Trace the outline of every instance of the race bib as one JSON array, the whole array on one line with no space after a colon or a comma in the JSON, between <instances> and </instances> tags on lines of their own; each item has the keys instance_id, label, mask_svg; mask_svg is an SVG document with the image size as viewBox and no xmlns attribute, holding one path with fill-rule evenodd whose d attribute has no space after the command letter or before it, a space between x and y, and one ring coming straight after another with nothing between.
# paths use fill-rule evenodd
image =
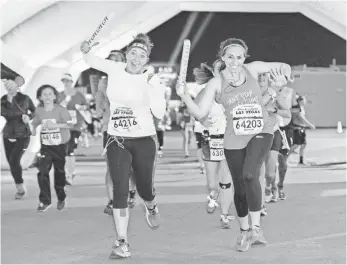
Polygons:
<instances>
[{"instance_id":1,"label":"race bib","mask_svg":"<svg viewBox=\"0 0 347 265\"><path fill-rule=\"evenodd\" d=\"M77 124L77 114L75 110L68 110L69 113L71 117L71 123L73 124Z\"/></svg>"},{"instance_id":2,"label":"race bib","mask_svg":"<svg viewBox=\"0 0 347 265\"><path fill-rule=\"evenodd\" d=\"M259 104L246 104L238 106L233 109L233 125L234 131L236 135L251 135L260 133L264 127L264 123L262 109Z\"/></svg>"},{"instance_id":3,"label":"race bib","mask_svg":"<svg viewBox=\"0 0 347 265\"><path fill-rule=\"evenodd\" d=\"M62 142L61 134L60 132L60 128L46 128L42 127L41 132L41 136L42 144L45 145L60 145ZM56 123L56 120L54 119L43 119L42 122L42 124L49 120L55 123Z\"/></svg>"},{"instance_id":4,"label":"race bib","mask_svg":"<svg viewBox=\"0 0 347 265\"><path fill-rule=\"evenodd\" d=\"M112 115L111 120L112 121L114 130L118 132L129 132L137 128L138 126L138 122L134 113L132 109L127 107L118 107L120 108L116 108Z\"/></svg>"},{"instance_id":5,"label":"race bib","mask_svg":"<svg viewBox=\"0 0 347 265\"><path fill-rule=\"evenodd\" d=\"M210 160L213 161L220 161L225 159L224 152L224 146L223 144L224 140L222 139L211 139L209 140L210 154Z\"/></svg>"}]
</instances>

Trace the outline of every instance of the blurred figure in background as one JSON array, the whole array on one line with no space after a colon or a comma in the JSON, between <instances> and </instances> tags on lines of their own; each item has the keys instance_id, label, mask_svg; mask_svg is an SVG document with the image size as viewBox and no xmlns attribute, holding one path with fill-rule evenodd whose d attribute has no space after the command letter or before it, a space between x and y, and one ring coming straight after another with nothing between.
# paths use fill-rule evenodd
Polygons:
<instances>
[{"instance_id":1,"label":"blurred figure in background","mask_svg":"<svg viewBox=\"0 0 347 265\"><path fill-rule=\"evenodd\" d=\"M2 79L3 84L7 92L8 93L1 98L1 115L6 119L6 123L3 129L3 138L5 154L10 167L11 174L15 182L17 190L15 195L15 199L22 199L26 194L26 189L24 185L24 181L22 175L22 167L20 162L25 150L29 146L31 131L29 125L29 121L34 117L35 107L29 96L22 94L19 90L19 85L13 80Z\"/></svg>"},{"instance_id":2,"label":"blurred figure in background","mask_svg":"<svg viewBox=\"0 0 347 265\"><path fill-rule=\"evenodd\" d=\"M304 96L297 95L297 104L296 108L298 108L299 112L294 114L292 117L291 124L294 130L293 137L293 145L289 151L289 155L293 153L296 148L300 147L299 156L299 165L308 165L304 160L304 152L307 144L306 137L306 127L308 127L315 130L315 126L307 119L306 115L305 106L307 104L307 100Z\"/></svg>"},{"instance_id":3,"label":"blurred figure in background","mask_svg":"<svg viewBox=\"0 0 347 265\"><path fill-rule=\"evenodd\" d=\"M81 132L85 123L85 121L79 110L88 110L88 104L85 97L81 92L77 91L75 87L73 87L73 80L71 74L66 73L62 76L61 80L64 86L64 91L60 92L58 96L57 103L67 108L69 112L72 119L72 126L70 130L70 139L67 145L66 171L66 184L71 186L73 178L76 176L76 164L75 151L78 145L78 140L81 135Z\"/></svg>"},{"instance_id":4,"label":"blurred figure in background","mask_svg":"<svg viewBox=\"0 0 347 265\"><path fill-rule=\"evenodd\" d=\"M179 108L179 123L181 130L182 128L183 136L183 147L185 154L185 158L189 157L189 145L190 145L194 130L194 126L195 120L190 114L187 107L183 101L181 105Z\"/></svg>"}]
</instances>

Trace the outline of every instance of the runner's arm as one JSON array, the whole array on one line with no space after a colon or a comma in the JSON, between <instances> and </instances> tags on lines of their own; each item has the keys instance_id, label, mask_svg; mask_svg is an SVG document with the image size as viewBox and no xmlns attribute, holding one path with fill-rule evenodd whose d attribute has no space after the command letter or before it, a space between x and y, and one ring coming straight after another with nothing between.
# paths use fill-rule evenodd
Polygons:
<instances>
[{"instance_id":1,"label":"runner's arm","mask_svg":"<svg viewBox=\"0 0 347 265\"><path fill-rule=\"evenodd\" d=\"M182 96L182 100L184 101L187 106L189 111L196 119L200 120L200 119L205 117L209 113L218 90L216 89L220 88L221 83L219 79L215 78L212 78L203 89L200 93L202 95L198 97L200 98L195 100L199 103L195 103L191 97L188 93L184 93Z\"/></svg>"},{"instance_id":2,"label":"runner's arm","mask_svg":"<svg viewBox=\"0 0 347 265\"><path fill-rule=\"evenodd\" d=\"M152 113L156 118L161 119L164 117L166 110L165 88L160 82L158 76L154 75L148 82L150 86L149 90L149 94L150 106Z\"/></svg>"},{"instance_id":3,"label":"runner's arm","mask_svg":"<svg viewBox=\"0 0 347 265\"><path fill-rule=\"evenodd\" d=\"M273 69L277 69L280 71L282 70L284 75L289 81L291 78L291 68L289 64L278 62L267 62L259 61L255 61L245 65L251 73L253 77L257 79L259 74L264 73L268 73Z\"/></svg>"}]
</instances>

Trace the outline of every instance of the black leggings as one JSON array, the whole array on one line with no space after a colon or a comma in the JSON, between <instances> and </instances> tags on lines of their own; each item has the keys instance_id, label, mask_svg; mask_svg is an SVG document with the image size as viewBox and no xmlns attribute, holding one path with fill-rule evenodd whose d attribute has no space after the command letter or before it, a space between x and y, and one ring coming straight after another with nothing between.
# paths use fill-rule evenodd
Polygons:
<instances>
[{"instance_id":1,"label":"black leggings","mask_svg":"<svg viewBox=\"0 0 347 265\"><path fill-rule=\"evenodd\" d=\"M234 187L234 201L238 216L243 217L247 216L248 211L257 211L261 210L262 198L262 194L259 176L260 169L271 147L273 139L273 135L271 134L261 133L254 136L248 143L246 147L242 149L232 150L225 149L225 156L232 176Z\"/></svg>"},{"instance_id":2,"label":"black leggings","mask_svg":"<svg viewBox=\"0 0 347 265\"><path fill-rule=\"evenodd\" d=\"M164 131L156 131L159 144L159 146L158 150L162 150L163 149L164 141Z\"/></svg>"},{"instance_id":3,"label":"black leggings","mask_svg":"<svg viewBox=\"0 0 347 265\"><path fill-rule=\"evenodd\" d=\"M127 202L129 189L129 179L131 172L131 167L132 167L138 193L143 200L149 202L153 201L155 197L155 191L153 186L154 180L153 182L157 153L157 143L156 136L152 136L140 138L127 138L117 137L117 142L114 137L109 135L107 145L106 143L107 153L107 161L113 184L113 208L120 209L128 208Z\"/></svg>"},{"instance_id":4,"label":"black leggings","mask_svg":"<svg viewBox=\"0 0 347 265\"><path fill-rule=\"evenodd\" d=\"M30 138L17 138L15 142L12 142L8 140L10 139L3 138L4 148L6 157L9 164L11 173L13 178L15 182L15 184L21 184L23 183L22 172L22 167L20 162L23 155L30 142Z\"/></svg>"}]
</instances>

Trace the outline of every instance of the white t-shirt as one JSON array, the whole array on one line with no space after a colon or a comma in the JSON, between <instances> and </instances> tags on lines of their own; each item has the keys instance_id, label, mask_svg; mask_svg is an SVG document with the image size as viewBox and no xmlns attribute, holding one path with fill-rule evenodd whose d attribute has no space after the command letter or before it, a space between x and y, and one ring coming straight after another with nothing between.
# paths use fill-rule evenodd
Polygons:
<instances>
[{"instance_id":1,"label":"white t-shirt","mask_svg":"<svg viewBox=\"0 0 347 265\"><path fill-rule=\"evenodd\" d=\"M154 135L156 134L152 113L156 117L160 119L164 116L166 107L165 95L165 89L160 83L159 78L155 75L149 80L148 74L146 73L136 75L130 74L125 71L126 65L125 63L111 61L99 58L90 53L84 55L85 61L92 67L108 74L108 84L106 92L110 105L110 115L107 132L111 135L127 137L142 137Z\"/></svg>"}]
</instances>

